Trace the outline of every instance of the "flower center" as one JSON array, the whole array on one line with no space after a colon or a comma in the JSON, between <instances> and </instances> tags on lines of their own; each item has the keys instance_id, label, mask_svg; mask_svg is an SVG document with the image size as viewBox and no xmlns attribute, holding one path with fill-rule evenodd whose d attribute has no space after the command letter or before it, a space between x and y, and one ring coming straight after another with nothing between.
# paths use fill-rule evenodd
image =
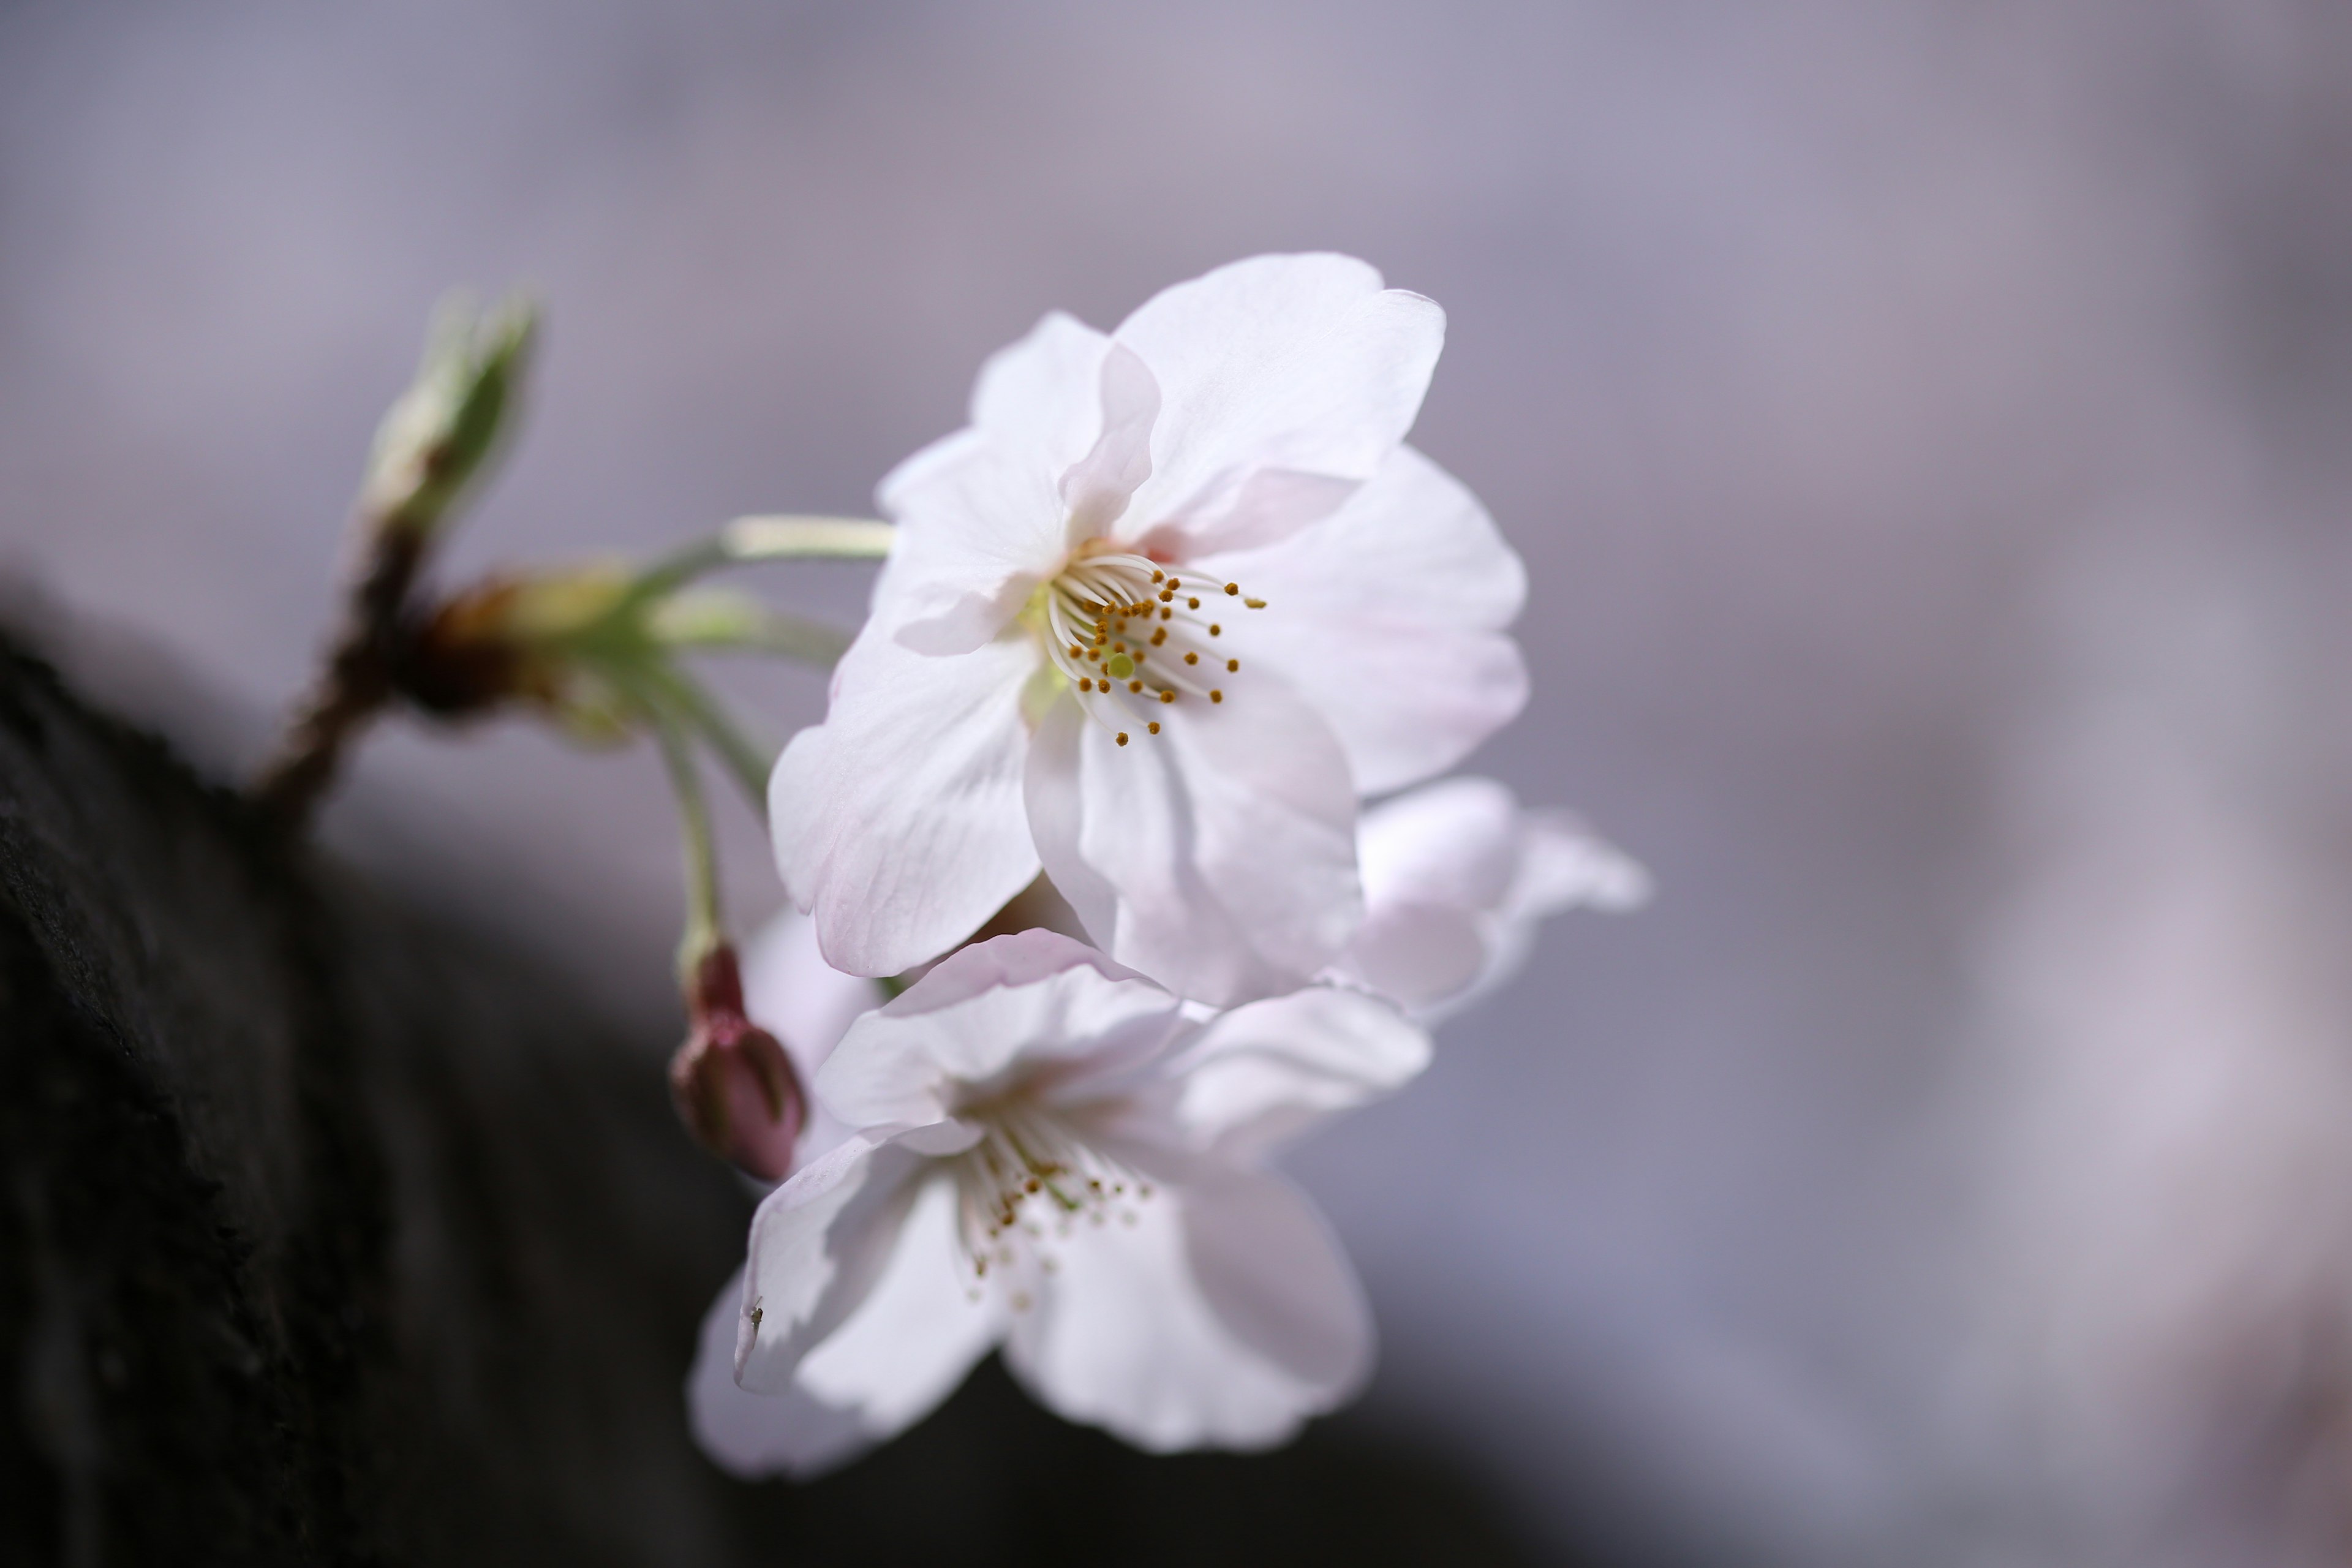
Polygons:
<instances>
[{"instance_id":1,"label":"flower center","mask_svg":"<svg viewBox=\"0 0 2352 1568\"><path fill-rule=\"evenodd\" d=\"M1101 1227L1116 1215L1126 1224L1137 1223L1132 1205L1151 1197L1152 1188L1116 1162L1093 1150L1056 1119L1027 1105L1001 1103L963 1112L985 1130L980 1142L950 1161L959 1195L959 1233L977 1282L985 1281L992 1268L1011 1269L1029 1252L1045 1273L1055 1268L1045 1243L1069 1237L1081 1223Z\"/></svg>"},{"instance_id":2,"label":"flower center","mask_svg":"<svg viewBox=\"0 0 2352 1568\"><path fill-rule=\"evenodd\" d=\"M1148 736L1161 733L1158 710L1185 701L1223 703L1225 679L1240 670L1240 663L1220 641L1225 630L1221 616L1238 609L1263 609L1265 601L1244 595L1238 583L1189 584L1172 569L1130 552L1081 550L1037 595L1032 605L1034 625L1053 664L1067 678L1089 716L1114 731L1120 746L1139 729Z\"/></svg>"}]
</instances>

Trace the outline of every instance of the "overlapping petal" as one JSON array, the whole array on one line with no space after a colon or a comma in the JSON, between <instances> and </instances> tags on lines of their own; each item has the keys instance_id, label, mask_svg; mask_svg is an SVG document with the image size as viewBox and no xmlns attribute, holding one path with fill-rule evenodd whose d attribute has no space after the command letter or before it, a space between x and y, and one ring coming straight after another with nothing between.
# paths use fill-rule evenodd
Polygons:
<instances>
[{"instance_id":1,"label":"overlapping petal","mask_svg":"<svg viewBox=\"0 0 2352 1568\"><path fill-rule=\"evenodd\" d=\"M1373 1334L1360 1287L1318 1216L1276 1177L1235 1171L1170 1190L1166 1199L1139 1205L1132 1224L1105 1225L1068 1249L1031 1309L1011 1319L1007 1364L1035 1398L1066 1418L1100 1426L1137 1447L1159 1453L1196 1447L1261 1448L1288 1437L1307 1417L1335 1406L1355 1390L1370 1363Z\"/></svg>"},{"instance_id":2,"label":"overlapping petal","mask_svg":"<svg viewBox=\"0 0 2352 1568\"><path fill-rule=\"evenodd\" d=\"M1119 744L1114 733L1066 703L1048 714L1033 740L1026 774L1026 804L1034 841L1045 868L1098 942L1185 995L1224 1005L1296 986L1332 961L1361 917L1354 845L1355 796L1343 753L1312 709L1270 676L1236 689L1224 703L1167 707L1163 733L1148 745Z\"/></svg>"},{"instance_id":3,"label":"overlapping petal","mask_svg":"<svg viewBox=\"0 0 2352 1568\"><path fill-rule=\"evenodd\" d=\"M1378 270L1352 257L1310 254L1249 258L1164 290L1136 310L1111 334L1152 369L1163 406L1153 437L1153 473L1134 497L1120 534L1157 540L1191 556L1267 542L1313 521L1342 499L1344 491L1325 485L1305 507L1235 507L1244 485L1263 472L1353 481L1368 479L1402 439L1416 416L1444 341L1444 313L1424 296L1384 287Z\"/></svg>"},{"instance_id":4,"label":"overlapping petal","mask_svg":"<svg viewBox=\"0 0 2352 1568\"><path fill-rule=\"evenodd\" d=\"M1635 908L1649 896L1649 879L1643 868L1569 812L1522 810L1507 788L1489 779L1461 777L1444 780L1382 803L1363 815L1359 837L1368 913L1333 972L1394 999L1421 1016L1433 1019L1465 1005L1514 973L1525 958L1541 920L1578 906L1612 911Z\"/></svg>"},{"instance_id":5,"label":"overlapping petal","mask_svg":"<svg viewBox=\"0 0 2352 1568\"><path fill-rule=\"evenodd\" d=\"M1269 1445L1351 1394L1369 1369L1373 1334L1360 1289L1323 1221L1296 1190L1254 1165L1279 1135L1398 1085L1427 1059L1426 1037L1382 1002L1323 987L1195 1025L1173 996L1056 932L1034 931L960 950L885 1010L854 1023L820 1073L816 1089L836 1115L878 1117L768 1196L755 1220L730 1357L740 1389L721 1387L713 1364L730 1349L715 1312L690 1388L698 1436L734 1469L812 1473L917 1420L954 1387L979 1356L1002 1341L1016 1375L1052 1408L1153 1449ZM1025 1190L979 1152L988 1138L1036 1175ZM1043 1224L992 1225L987 1215L1037 1194Z\"/></svg>"},{"instance_id":6,"label":"overlapping petal","mask_svg":"<svg viewBox=\"0 0 2352 1568\"><path fill-rule=\"evenodd\" d=\"M866 976L899 973L970 933L1037 874L1038 863L1021 796L1028 745L1021 690L1039 664L1034 644L1018 635L998 637L960 657L928 657L902 648L871 624L836 671L834 703L825 724L800 731L786 748L770 782L770 814L781 873L796 901L817 913L822 951L835 967Z\"/></svg>"},{"instance_id":7,"label":"overlapping petal","mask_svg":"<svg viewBox=\"0 0 2352 1568\"><path fill-rule=\"evenodd\" d=\"M1340 738L1361 794L1381 794L1430 777L1453 764L1517 714L1527 700L1527 674L1518 648L1506 631L1525 602L1525 570L1473 493L1436 464L1410 447L1397 447L1372 478L1329 517L1265 548L1208 558L1196 568L1209 580L1239 579L1269 603L1268 610L1234 618L1229 634L1247 668L1277 669Z\"/></svg>"}]
</instances>

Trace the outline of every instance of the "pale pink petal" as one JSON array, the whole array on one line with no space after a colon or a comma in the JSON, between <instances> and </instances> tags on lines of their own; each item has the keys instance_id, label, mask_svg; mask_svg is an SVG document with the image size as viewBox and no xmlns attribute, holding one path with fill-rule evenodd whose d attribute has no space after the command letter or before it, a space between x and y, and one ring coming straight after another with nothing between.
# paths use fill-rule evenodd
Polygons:
<instances>
[{"instance_id":1,"label":"pale pink petal","mask_svg":"<svg viewBox=\"0 0 2352 1568\"><path fill-rule=\"evenodd\" d=\"M1521 863L1503 902L1504 912L1516 918L1540 918L1581 906L1612 913L1640 908L1652 896L1653 885L1647 869L1601 837L1576 815L1554 807L1524 812Z\"/></svg>"},{"instance_id":2,"label":"pale pink petal","mask_svg":"<svg viewBox=\"0 0 2352 1568\"><path fill-rule=\"evenodd\" d=\"M1398 447L1373 478L1328 519L1267 547L1190 562L1186 577L1235 582L1267 606L1225 616L1225 639L1247 673L1255 668L1277 671L1326 719L1345 747L1360 793L1380 794L1419 781L1451 766L1518 712L1527 699L1527 677L1517 647L1505 632L1525 599L1525 571L1478 501L1460 482L1411 447Z\"/></svg>"},{"instance_id":3,"label":"pale pink petal","mask_svg":"<svg viewBox=\"0 0 2352 1568\"><path fill-rule=\"evenodd\" d=\"M1204 1191L1204 1214L1195 1218L1189 1187L1161 1187L1118 1219L1082 1226L1054 1253L1055 1269L1036 1277L1034 1300L1011 1313L1006 1363L1038 1401L1067 1419L1100 1426L1136 1447L1159 1453L1197 1447L1260 1448L1283 1441L1307 1417L1332 1407L1352 1391L1369 1360L1370 1329L1352 1278L1322 1235L1252 1210L1247 1194ZM1203 1240L1216 1283L1215 1301L1204 1289L1195 1258ZM1276 1258L1260 1253L1266 1244L1296 1248L1304 1239L1314 1251ZM1202 1221L1213 1228L1205 1239L1192 1234Z\"/></svg>"},{"instance_id":4,"label":"pale pink petal","mask_svg":"<svg viewBox=\"0 0 2352 1568\"><path fill-rule=\"evenodd\" d=\"M873 1442L854 1411L828 1406L795 1385L778 1394L754 1394L740 1388L734 1379L734 1356L743 1299L740 1270L716 1297L702 1322L695 1360L686 1381L689 1427L702 1451L728 1472L746 1480L780 1473L803 1477L823 1472L855 1456Z\"/></svg>"},{"instance_id":5,"label":"pale pink petal","mask_svg":"<svg viewBox=\"0 0 2352 1568\"><path fill-rule=\"evenodd\" d=\"M740 1385L755 1393L782 1393L791 1386L802 1358L863 1303L887 1263L928 1162L893 1144L888 1137L860 1133L800 1171L766 1197L753 1215L737 1329L734 1372Z\"/></svg>"},{"instance_id":6,"label":"pale pink petal","mask_svg":"<svg viewBox=\"0 0 2352 1568\"><path fill-rule=\"evenodd\" d=\"M1057 703L1034 738L1028 771L1028 813L1039 856L1093 936L1114 955L1191 998L1223 1005L1291 987L1331 962L1361 917L1353 841L1354 796L1344 756L1318 716L1276 679L1235 681L1221 705L1191 699L1171 706L1140 705L1119 723L1130 738L1123 746L1108 726L1078 718L1075 700ZM1146 727L1156 717L1164 728L1154 737Z\"/></svg>"},{"instance_id":7,"label":"pale pink petal","mask_svg":"<svg viewBox=\"0 0 2352 1568\"><path fill-rule=\"evenodd\" d=\"M952 1115L961 1096L983 1092L999 1075L1052 1061L1066 1075L1070 1058L1098 1056L1124 1062L1165 1042L1181 1022L1175 996L1084 944L1048 930L1034 929L967 947L952 953L891 1004L855 1023L814 1080L817 1096L831 1111L854 1125L914 1123Z\"/></svg>"},{"instance_id":8,"label":"pale pink petal","mask_svg":"<svg viewBox=\"0 0 2352 1568\"><path fill-rule=\"evenodd\" d=\"M926 1181L899 1230L896 1247L874 1289L830 1336L811 1349L800 1367L796 1387L831 1407L853 1410L862 1431L872 1440L888 1439L927 1415L950 1394L1003 1333L1003 1310L998 1294L980 1292L957 1233L957 1192L943 1173Z\"/></svg>"},{"instance_id":9,"label":"pale pink petal","mask_svg":"<svg viewBox=\"0 0 2352 1568\"><path fill-rule=\"evenodd\" d=\"M1107 336L1058 312L1045 317L1028 336L991 356L974 386L971 426L914 454L886 477L877 491L878 505L901 531L893 549L889 605L877 594L877 611L908 647L929 653L961 652L993 637L1067 548L1061 479L1104 437L1104 362L1112 346ZM1120 446L1133 448L1148 437L1148 415L1142 431L1123 437Z\"/></svg>"},{"instance_id":10,"label":"pale pink petal","mask_svg":"<svg viewBox=\"0 0 2352 1568\"><path fill-rule=\"evenodd\" d=\"M1038 667L1039 652L1024 634L992 641L968 654L934 658L910 653L870 626L838 668L829 721L793 737L770 782L770 816L782 877L795 901L813 914L824 956L836 968L860 975L890 975L930 958L971 932L1033 879L1039 868L1020 795L1027 736L1021 709L1023 686Z\"/></svg>"},{"instance_id":11,"label":"pale pink petal","mask_svg":"<svg viewBox=\"0 0 2352 1568\"><path fill-rule=\"evenodd\" d=\"M1495 781L1475 775L1444 779L1368 807L1360 820L1358 837L1367 902L1371 909L1405 902L1444 905L1475 913L1500 909L1521 876L1525 829L1522 815L1510 790Z\"/></svg>"},{"instance_id":12,"label":"pale pink petal","mask_svg":"<svg viewBox=\"0 0 2352 1568\"><path fill-rule=\"evenodd\" d=\"M1135 489L1148 479L1151 469L1151 435L1160 405L1156 381L1139 358L1123 345L1114 344L1101 362L1101 433L1088 452L1061 476L1058 489L1068 514L1066 546L1103 535L1124 512Z\"/></svg>"},{"instance_id":13,"label":"pale pink petal","mask_svg":"<svg viewBox=\"0 0 2352 1568\"><path fill-rule=\"evenodd\" d=\"M1331 972L1335 977L1368 987L1415 1012L1430 1009L1468 990L1486 970L1490 955L1486 931L1492 920L1456 905L1393 900L1371 903L1365 921Z\"/></svg>"},{"instance_id":14,"label":"pale pink petal","mask_svg":"<svg viewBox=\"0 0 2352 1568\"><path fill-rule=\"evenodd\" d=\"M1112 334L1149 364L1160 390L1161 413L1152 438L1153 475L1137 492L1121 524L1122 537L1183 538L1189 552L1263 542L1320 515L1337 498L1326 489L1306 510L1235 505L1247 480L1265 469L1353 482L1368 478L1411 428L1444 341L1444 313L1426 297L1384 287L1376 269L1350 257L1321 254L1254 257L1168 289L1140 307Z\"/></svg>"},{"instance_id":15,"label":"pale pink petal","mask_svg":"<svg viewBox=\"0 0 2352 1568\"><path fill-rule=\"evenodd\" d=\"M1389 1094L1424 1069L1432 1051L1426 1033L1387 1003L1360 992L1332 986L1318 986L1233 1010L1212 1019L1171 1064L1181 1086L1172 1118L1177 1133L1190 1146L1244 1163L1261 1160L1281 1144L1325 1120Z\"/></svg>"}]
</instances>

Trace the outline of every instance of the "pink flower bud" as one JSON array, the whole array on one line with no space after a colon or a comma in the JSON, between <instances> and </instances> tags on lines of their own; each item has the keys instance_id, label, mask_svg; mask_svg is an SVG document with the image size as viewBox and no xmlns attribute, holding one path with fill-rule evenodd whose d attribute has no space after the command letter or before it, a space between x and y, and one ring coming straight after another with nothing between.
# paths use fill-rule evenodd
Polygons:
<instances>
[{"instance_id":1,"label":"pink flower bud","mask_svg":"<svg viewBox=\"0 0 2352 1568\"><path fill-rule=\"evenodd\" d=\"M791 1060L774 1036L752 1024L745 1015L737 958L731 947L721 943L698 962L687 987L690 1033L669 1066L673 1098L681 1119L700 1144L757 1178L779 1182L790 1172L794 1144L804 1121L804 1099Z\"/></svg>"}]
</instances>

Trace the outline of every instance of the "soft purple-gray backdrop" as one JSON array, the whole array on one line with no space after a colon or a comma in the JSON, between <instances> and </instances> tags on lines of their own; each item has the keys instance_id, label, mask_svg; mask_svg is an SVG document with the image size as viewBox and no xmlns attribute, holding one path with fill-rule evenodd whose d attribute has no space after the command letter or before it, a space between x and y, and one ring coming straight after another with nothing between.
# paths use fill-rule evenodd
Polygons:
<instances>
[{"instance_id":1,"label":"soft purple-gray backdrop","mask_svg":"<svg viewBox=\"0 0 2352 1568\"><path fill-rule=\"evenodd\" d=\"M1234 5L289 4L0 5L0 568L74 626L95 671L223 763L247 761L316 654L364 442L446 286L530 286L551 324L524 442L455 551L457 566L655 547L745 510L861 510L890 463L955 424L979 359L1057 306L1106 326L1161 285L1261 249L1345 248L1448 307L1451 342L1415 438L1482 493L1531 566L1529 711L1476 761L1534 801L1578 805L1655 869L1663 897L1638 917L1560 921L1516 988L1451 1026L1428 1079L1301 1160L1367 1274L1387 1336L1373 1415L1446 1443L1543 1519L1811 1563L2337 1563L2352 1540L2352 13L2335 0ZM330 829L345 851L553 954L666 1047L677 880L664 793L646 756L583 760L505 727L456 743L400 730L373 740ZM739 680L779 737L819 711L814 677ZM732 883L747 912L779 897L746 813L734 816ZM827 568L776 591L848 620L865 579Z\"/></svg>"}]
</instances>

